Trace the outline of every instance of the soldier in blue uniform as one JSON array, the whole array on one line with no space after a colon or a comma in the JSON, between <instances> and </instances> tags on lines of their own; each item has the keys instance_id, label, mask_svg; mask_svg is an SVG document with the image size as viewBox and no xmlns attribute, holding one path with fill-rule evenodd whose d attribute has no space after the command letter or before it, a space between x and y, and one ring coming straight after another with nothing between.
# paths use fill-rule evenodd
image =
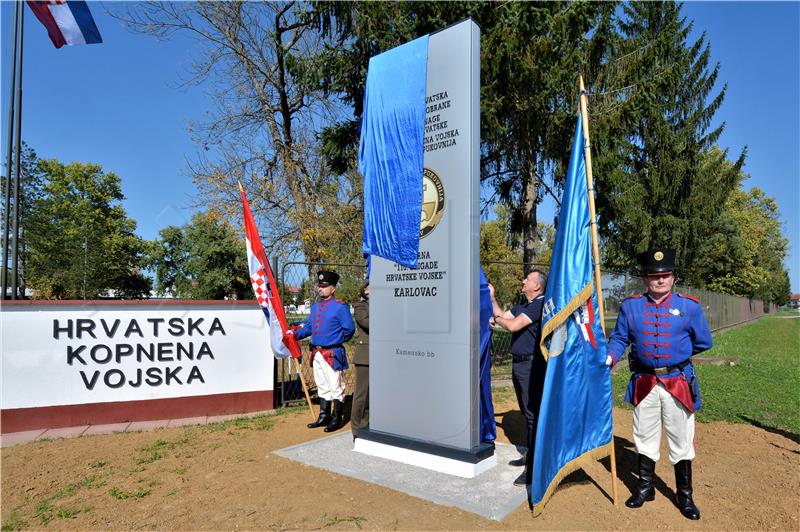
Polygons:
<instances>
[{"instance_id":1,"label":"soldier in blue uniform","mask_svg":"<svg viewBox=\"0 0 800 532\"><path fill-rule=\"evenodd\" d=\"M672 293L675 251L671 249L653 249L636 256L643 269L646 293L625 299L622 303L616 326L608 345L608 364L615 365L630 344L629 362L632 374L625 399L634 406L633 435L639 459L639 481L636 489L626 503L629 508L638 508L655 497L654 480L655 463L658 462L662 424L667 435L670 461L675 469L677 502L682 515L695 521L701 516L692 498L692 461L695 456L694 438L695 414L701 407L698 379L691 357L712 347L712 337L699 300L690 296Z\"/></svg>"},{"instance_id":2,"label":"soldier in blue uniform","mask_svg":"<svg viewBox=\"0 0 800 532\"><path fill-rule=\"evenodd\" d=\"M315 422L308 424L309 429L325 425L325 432L331 432L339 429L343 423L343 403L345 387L341 372L349 367L345 349L343 344L354 335L355 325L348 305L333 296L340 276L334 271L320 270L317 277L320 300L312 305L309 321L294 333L298 340L311 336L311 360L320 403L319 417ZM334 407L331 415L331 403Z\"/></svg>"}]
</instances>

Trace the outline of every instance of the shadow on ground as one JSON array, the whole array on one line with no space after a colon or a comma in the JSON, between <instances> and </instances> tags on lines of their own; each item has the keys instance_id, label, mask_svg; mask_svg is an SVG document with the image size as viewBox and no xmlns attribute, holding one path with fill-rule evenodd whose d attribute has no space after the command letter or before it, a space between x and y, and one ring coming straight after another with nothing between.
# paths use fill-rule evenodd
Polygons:
<instances>
[{"instance_id":1,"label":"shadow on ground","mask_svg":"<svg viewBox=\"0 0 800 532\"><path fill-rule=\"evenodd\" d=\"M516 446L518 450L525 448L527 444L526 425L525 419L519 410L509 410L503 413L498 412L494 415L501 416L501 421L496 424L498 429L503 431L510 443Z\"/></svg>"},{"instance_id":2,"label":"shadow on ground","mask_svg":"<svg viewBox=\"0 0 800 532\"><path fill-rule=\"evenodd\" d=\"M786 430L765 425L757 420L744 416L739 416L739 419L749 424L766 431L767 432L783 436L796 444L800 444L800 435ZM791 451L796 453L798 451Z\"/></svg>"}]
</instances>

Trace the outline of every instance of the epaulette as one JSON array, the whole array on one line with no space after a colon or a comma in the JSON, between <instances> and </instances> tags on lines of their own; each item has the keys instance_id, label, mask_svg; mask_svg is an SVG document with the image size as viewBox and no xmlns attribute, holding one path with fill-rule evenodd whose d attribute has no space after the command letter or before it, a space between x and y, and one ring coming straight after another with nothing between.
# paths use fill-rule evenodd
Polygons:
<instances>
[{"instance_id":1,"label":"epaulette","mask_svg":"<svg viewBox=\"0 0 800 532\"><path fill-rule=\"evenodd\" d=\"M623 299L623 301L627 300L628 299L635 299L643 297L643 295L641 294L634 294L636 295L629 296Z\"/></svg>"},{"instance_id":2,"label":"epaulette","mask_svg":"<svg viewBox=\"0 0 800 532\"><path fill-rule=\"evenodd\" d=\"M679 295L681 297L692 300L693 301L699 304L701 303L700 299L699 299L696 297L686 294L676 294Z\"/></svg>"}]
</instances>

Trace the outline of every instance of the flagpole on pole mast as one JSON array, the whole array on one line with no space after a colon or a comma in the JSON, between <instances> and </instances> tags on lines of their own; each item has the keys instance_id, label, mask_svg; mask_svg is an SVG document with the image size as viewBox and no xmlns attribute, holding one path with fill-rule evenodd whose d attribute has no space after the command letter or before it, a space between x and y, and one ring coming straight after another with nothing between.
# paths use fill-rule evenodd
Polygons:
<instances>
[{"instance_id":1,"label":"flagpole on pole mast","mask_svg":"<svg viewBox=\"0 0 800 532\"><path fill-rule=\"evenodd\" d=\"M8 260L10 223L10 200L12 192L12 174L13 150L15 106L16 96L17 50L20 10L24 6L20 3L15 6L15 13L13 37L11 82L9 96L8 144L5 176L3 220L3 233L2 240L3 244L2 257L2 293L0 299L6 299L8 283Z\"/></svg>"},{"instance_id":2,"label":"flagpole on pole mast","mask_svg":"<svg viewBox=\"0 0 800 532\"><path fill-rule=\"evenodd\" d=\"M606 335L605 323L604 304L601 281L599 247L596 220L596 216L594 196L594 183L592 171L588 111L588 98L584 84L583 77L579 75L580 101L580 107L582 126L584 138L588 198L590 213L590 230L594 262L594 276L601 323L604 335ZM612 496L614 505L618 506L617 474L613 430L613 396L612 399L612 434L610 450L611 473L612 479Z\"/></svg>"},{"instance_id":3,"label":"flagpole on pole mast","mask_svg":"<svg viewBox=\"0 0 800 532\"><path fill-rule=\"evenodd\" d=\"M19 12L19 21L18 48L19 46L17 81L16 91L17 95L15 125L14 133L15 139L14 183L13 226L12 266L13 270L12 283L12 300L16 300L18 295L19 273L19 225L21 190L21 124L23 105L22 101L23 95L22 83L23 69L24 19L24 7L20 1Z\"/></svg>"}]
</instances>

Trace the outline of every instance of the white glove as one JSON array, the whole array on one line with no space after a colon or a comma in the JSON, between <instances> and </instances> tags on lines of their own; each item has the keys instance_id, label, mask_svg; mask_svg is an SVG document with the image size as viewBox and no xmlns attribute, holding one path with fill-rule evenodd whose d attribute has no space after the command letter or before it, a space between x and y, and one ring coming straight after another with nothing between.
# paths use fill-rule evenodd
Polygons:
<instances>
[{"instance_id":1,"label":"white glove","mask_svg":"<svg viewBox=\"0 0 800 532\"><path fill-rule=\"evenodd\" d=\"M612 359L611 355L607 355L607 357L605 363L606 366L612 366L613 359Z\"/></svg>"}]
</instances>

